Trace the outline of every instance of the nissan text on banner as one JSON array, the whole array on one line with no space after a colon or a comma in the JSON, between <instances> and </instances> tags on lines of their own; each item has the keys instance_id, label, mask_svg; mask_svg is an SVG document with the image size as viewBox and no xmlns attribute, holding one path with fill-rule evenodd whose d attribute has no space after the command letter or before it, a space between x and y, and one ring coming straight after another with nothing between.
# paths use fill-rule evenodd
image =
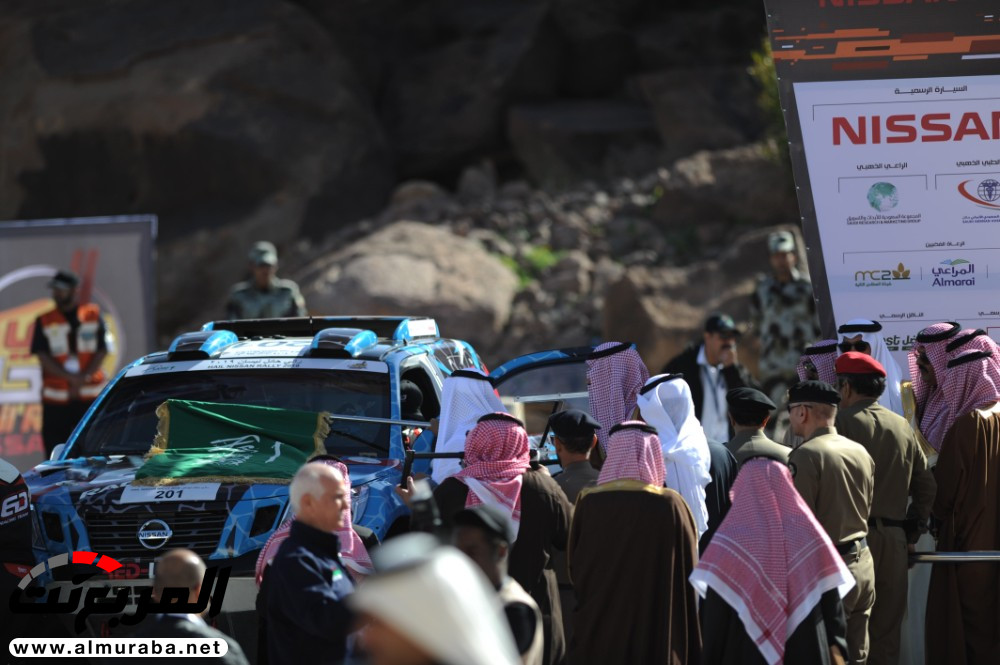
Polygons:
<instances>
[{"instance_id":1,"label":"nissan text on banner","mask_svg":"<svg viewBox=\"0 0 1000 665\"><path fill-rule=\"evenodd\" d=\"M111 340L103 367L110 379L126 362L150 351L154 341L154 276L156 216L117 217L0 222L0 398L0 456L23 471L43 460L44 452L41 435L42 412L40 402L41 370L30 349L35 318L54 307L47 283L56 270L71 270L80 277L80 303L93 302L100 306Z\"/></svg>"},{"instance_id":2,"label":"nissan text on banner","mask_svg":"<svg viewBox=\"0 0 1000 665\"><path fill-rule=\"evenodd\" d=\"M836 325L856 317L881 321L886 339L902 367L917 332L930 323L947 320L985 329L996 339L1000 337L1000 71L1000 5L979 0L764 0L814 287L825 337L834 335Z\"/></svg>"}]
</instances>

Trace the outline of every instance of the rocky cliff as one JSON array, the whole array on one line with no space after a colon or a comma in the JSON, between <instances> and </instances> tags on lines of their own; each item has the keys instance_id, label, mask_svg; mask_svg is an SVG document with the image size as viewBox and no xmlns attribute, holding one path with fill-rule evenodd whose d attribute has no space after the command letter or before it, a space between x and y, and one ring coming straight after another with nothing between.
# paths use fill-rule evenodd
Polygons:
<instances>
[{"instance_id":1,"label":"rocky cliff","mask_svg":"<svg viewBox=\"0 0 1000 665\"><path fill-rule=\"evenodd\" d=\"M742 232L796 219L788 175L759 144L764 124L746 66L763 30L763 7L753 2L608 0L8 0L0 5L0 219L135 213L159 215L159 328L163 336L219 313L226 291L245 269L245 250L254 239L269 238L283 251L283 272L301 278L316 312L404 310L435 313L448 321L448 334L466 335L496 357L539 346L581 342L602 334L639 338L620 311L609 318L606 293L647 293L652 274L667 282L687 279L664 271L695 263L725 279L734 259L725 259ZM689 315L668 315L688 328L707 303L685 296Z\"/></svg>"}]
</instances>

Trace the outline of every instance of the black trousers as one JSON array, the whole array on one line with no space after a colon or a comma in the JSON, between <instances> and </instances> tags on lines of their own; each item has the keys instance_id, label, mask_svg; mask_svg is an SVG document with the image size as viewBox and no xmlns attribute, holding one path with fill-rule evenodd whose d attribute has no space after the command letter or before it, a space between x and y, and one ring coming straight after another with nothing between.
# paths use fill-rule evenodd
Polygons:
<instances>
[{"instance_id":1,"label":"black trousers","mask_svg":"<svg viewBox=\"0 0 1000 665\"><path fill-rule=\"evenodd\" d=\"M46 456L48 460L57 444L66 443L74 428L90 406L91 402L71 401L65 404L49 403L43 403L43 414L42 433Z\"/></svg>"}]
</instances>

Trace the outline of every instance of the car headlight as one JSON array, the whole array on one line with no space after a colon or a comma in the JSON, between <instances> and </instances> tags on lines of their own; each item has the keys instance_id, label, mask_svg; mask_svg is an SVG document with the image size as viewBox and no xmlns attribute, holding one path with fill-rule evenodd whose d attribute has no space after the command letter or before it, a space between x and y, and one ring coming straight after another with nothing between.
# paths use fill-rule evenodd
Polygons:
<instances>
[{"instance_id":1,"label":"car headlight","mask_svg":"<svg viewBox=\"0 0 1000 665\"><path fill-rule=\"evenodd\" d=\"M351 513L352 523L358 523L363 516L367 505L370 489L368 485L364 485L357 487L352 487L351 492Z\"/></svg>"}]
</instances>

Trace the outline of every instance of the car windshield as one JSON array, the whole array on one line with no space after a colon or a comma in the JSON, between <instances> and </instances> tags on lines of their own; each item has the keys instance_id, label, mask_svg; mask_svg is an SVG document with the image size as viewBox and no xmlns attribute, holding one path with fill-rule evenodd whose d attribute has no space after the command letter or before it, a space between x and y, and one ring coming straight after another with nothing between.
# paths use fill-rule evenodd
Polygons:
<instances>
[{"instance_id":1,"label":"car windshield","mask_svg":"<svg viewBox=\"0 0 1000 665\"><path fill-rule=\"evenodd\" d=\"M299 369L271 370L193 371L155 374L123 378L104 399L70 451L71 457L117 454L143 454L149 450L157 430L156 408L167 399L177 399L329 412L340 415L389 418L389 381L386 373ZM326 443L327 450L334 455L387 456L389 445L389 425L347 421L334 419Z\"/></svg>"}]
</instances>

